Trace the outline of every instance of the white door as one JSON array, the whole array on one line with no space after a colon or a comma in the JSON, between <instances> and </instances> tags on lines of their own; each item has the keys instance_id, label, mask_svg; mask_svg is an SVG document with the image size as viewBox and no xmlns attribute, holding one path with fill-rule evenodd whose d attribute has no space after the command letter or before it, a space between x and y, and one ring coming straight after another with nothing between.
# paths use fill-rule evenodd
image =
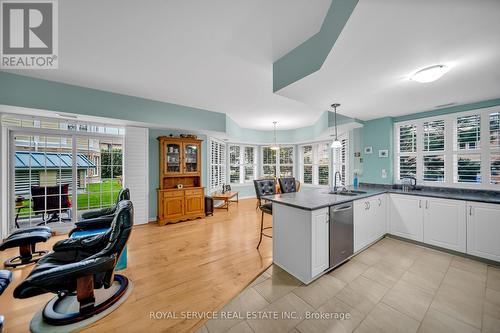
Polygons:
<instances>
[{"instance_id":1,"label":"white door","mask_svg":"<svg viewBox=\"0 0 500 333\"><path fill-rule=\"evenodd\" d=\"M500 205L468 202L467 205L467 253L473 255L497 261L500 261Z\"/></svg>"},{"instance_id":2,"label":"white door","mask_svg":"<svg viewBox=\"0 0 500 333\"><path fill-rule=\"evenodd\" d=\"M311 257L311 276L314 277L321 273L329 267L329 217L328 208L312 211L312 225L311 223L312 231L312 240L311 244L312 248Z\"/></svg>"},{"instance_id":3,"label":"white door","mask_svg":"<svg viewBox=\"0 0 500 333\"><path fill-rule=\"evenodd\" d=\"M390 194L391 202L390 217L390 233L402 237L418 241L423 241L423 202L425 198L415 196L398 194Z\"/></svg>"},{"instance_id":4,"label":"white door","mask_svg":"<svg viewBox=\"0 0 500 333\"><path fill-rule=\"evenodd\" d=\"M425 198L424 211L424 242L433 245L461 252L466 252L466 205L465 201L443 199L431 198Z\"/></svg>"}]
</instances>

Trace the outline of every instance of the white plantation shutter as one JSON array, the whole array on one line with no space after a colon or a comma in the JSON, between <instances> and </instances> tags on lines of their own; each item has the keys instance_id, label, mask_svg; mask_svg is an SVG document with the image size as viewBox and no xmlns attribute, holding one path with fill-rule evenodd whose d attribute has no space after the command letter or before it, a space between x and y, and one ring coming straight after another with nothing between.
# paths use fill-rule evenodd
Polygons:
<instances>
[{"instance_id":1,"label":"white plantation shutter","mask_svg":"<svg viewBox=\"0 0 500 333\"><path fill-rule=\"evenodd\" d=\"M148 222L149 210L149 148L149 132L148 128L132 127L126 127L124 143L124 186L130 188L130 194L134 207L134 224L143 224Z\"/></svg>"},{"instance_id":2,"label":"white plantation shutter","mask_svg":"<svg viewBox=\"0 0 500 333\"><path fill-rule=\"evenodd\" d=\"M333 166L333 176L334 178L337 171L340 172L340 185L345 186L349 183L348 176L348 140L340 138L341 144L342 144L340 148L332 148Z\"/></svg>"},{"instance_id":3,"label":"white plantation shutter","mask_svg":"<svg viewBox=\"0 0 500 333\"><path fill-rule=\"evenodd\" d=\"M500 106L479 109L396 123L394 127L396 157L394 162L396 182L407 174L417 177L418 182L425 182L425 185L446 186L472 188L484 188L498 190L500 183Z\"/></svg>"},{"instance_id":4,"label":"white plantation shutter","mask_svg":"<svg viewBox=\"0 0 500 333\"><path fill-rule=\"evenodd\" d=\"M416 125L410 124L406 125L400 126L399 131L399 140L398 145L400 153L407 152L416 152L417 146L417 136Z\"/></svg>"},{"instance_id":5,"label":"white plantation shutter","mask_svg":"<svg viewBox=\"0 0 500 333\"><path fill-rule=\"evenodd\" d=\"M417 149L417 126L413 124L398 125L396 139L397 140L396 144L397 148L396 153L397 157L396 158L397 162L398 162L396 170L398 180L406 176L412 176L416 177L417 173L416 155Z\"/></svg>"},{"instance_id":6,"label":"white plantation shutter","mask_svg":"<svg viewBox=\"0 0 500 333\"><path fill-rule=\"evenodd\" d=\"M433 182L445 182L445 123L444 118L432 121L427 121L423 123L423 136L424 140L423 149L423 180ZM440 155L435 153L440 152Z\"/></svg>"},{"instance_id":7,"label":"white plantation shutter","mask_svg":"<svg viewBox=\"0 0 500 333\"><path fill-rule=\"evenodd\" d=\"M489 168L490 174L490 184L500 184L500 112L494 112L489 115L489 130L490 152Z\"/></svg>"},{"instance_id":8,"label":"white plantation shutter","mask_svg":"<svg viewBox=\"0 0 500 333\"><path fill-rule=\"evenodd\" d=\"M481 146L481 116L478 114L471 114L473 115L462 116L456 118L455 128L454 132L455 136L454 145L455 149L454 162L454 183L482 183L481 166L481 154L477 153Z\"/></svg>"},{"instance_id":9,"label":"white plantation shutter","mask_svg":"<svg viewBox=\"0 0 500 333\"><path fill-rule=\"evenodd\" d=\"M324 143L317 144L318 154L318 185L328 185L330 176L329 175L330 149L330 145L329 141Z\"/></svg>"},{"instance_id":10,"label":"white plantation shutter","mask_svg":"<svg viewBox=\"0 0 500 333\"><path fill-rule=\"evenodd\" d=\"M210 190L213 191L221 187L225 183L226 173L225 171L226 167L225 143L219 141L214 138L209 139L210 145L210 158L209 156L210 164L210 169L209 180Z\"/></svg>"},{"instance_id":11,"label":"white plantation shutter","mask_svg":"<svg viewBox=\"0 0 500 333\"><path fill-rule=\"evenodd\" d=\"M456 150L478 149L480 144L481 122L480 124L481 116L476 114L477 115L470 115L461 117L457 117L456 126Z\"/></svg>"}]
</instances>

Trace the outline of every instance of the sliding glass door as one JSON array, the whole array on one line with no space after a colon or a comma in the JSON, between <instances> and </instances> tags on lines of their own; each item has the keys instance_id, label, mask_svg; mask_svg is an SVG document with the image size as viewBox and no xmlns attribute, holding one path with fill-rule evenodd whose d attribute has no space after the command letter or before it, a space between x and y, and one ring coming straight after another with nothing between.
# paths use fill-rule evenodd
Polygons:
<instances>
[{"instance_id":1,"label":"sliding glass door","mask_svg":"<svg viewBox=\"0 0 500 333\"><path fill-rule=\"evenodd\" d=\"M55 130L29 130L12 131L10 137L10 170L11 208L10 231L40 225L56 226L68 230L84 211L113 205L122 186L123 164L122 154L123 136L60 133Z\"/></svg>"}]
</instances>

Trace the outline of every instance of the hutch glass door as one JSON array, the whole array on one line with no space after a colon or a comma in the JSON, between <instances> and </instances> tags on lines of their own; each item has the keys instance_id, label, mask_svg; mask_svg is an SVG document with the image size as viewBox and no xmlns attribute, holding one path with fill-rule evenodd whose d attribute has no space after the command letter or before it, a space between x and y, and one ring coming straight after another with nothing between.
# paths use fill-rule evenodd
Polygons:
<instances>
[{"instance_id":1,"label":"hutch glass door","mask_svg":"<svg viewBox=\"0 0 500 333\"><path fill-rule=\"evenodd\" d=\"M181 173L181 145L177 143L168 143L166 146L166 168L165 172L168 173Z\"/></svg>"},{"instance_id":2,"label":"hutch glass door","mask_svg":"<svg viewBox=\"0 0 500 333\"><path fill-rule=\"evenodd\" d=\"M185 153L184 157L185 167L185 172L188 173L196 173L199 171L198 168L198 155L199 145L197 144L185 143L184 145Z\"/></svg>"}]
</instances>

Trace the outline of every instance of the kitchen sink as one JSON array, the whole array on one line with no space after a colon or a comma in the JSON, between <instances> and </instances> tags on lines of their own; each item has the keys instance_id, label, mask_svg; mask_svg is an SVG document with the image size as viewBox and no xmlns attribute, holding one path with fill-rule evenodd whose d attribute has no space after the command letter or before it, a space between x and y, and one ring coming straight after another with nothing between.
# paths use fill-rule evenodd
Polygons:
<instances>
[{"instance_id":1,"label":"kitchen sink","mask_svg":"<svg viewBox=\"0 0 500 333\"><path fill-rule=\"evenodd\" d=\"M365 191L351 190L344 191L340 190L342 191L331 191L328 193L338 195L352 196L355 196L360 194L364 194L366 193Z\"/></svg>"}]
</instances>

